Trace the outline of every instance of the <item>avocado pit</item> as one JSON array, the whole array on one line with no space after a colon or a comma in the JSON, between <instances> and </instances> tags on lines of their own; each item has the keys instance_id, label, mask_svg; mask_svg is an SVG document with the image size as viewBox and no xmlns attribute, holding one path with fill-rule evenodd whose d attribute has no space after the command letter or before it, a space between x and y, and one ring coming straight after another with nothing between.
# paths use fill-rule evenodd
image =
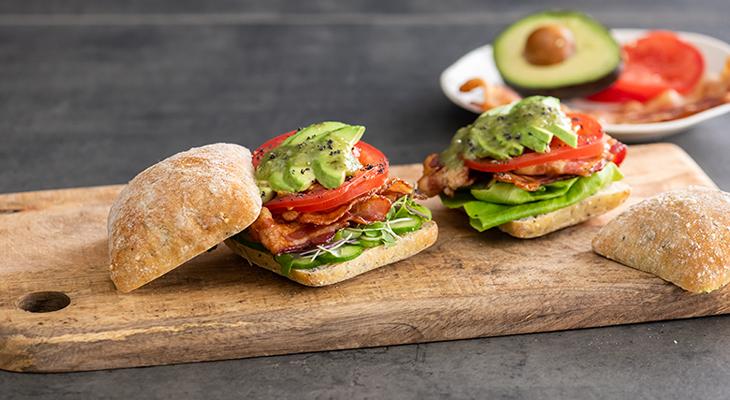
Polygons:
<instances>
[{"instance_id":1,"label":"avocado pit","mask_svg":"<svg viewBox=\"0 0 730 400\"><path fill-rule=\"evenodd\" d=\"M561 63L571 57L575 52L575 39L572 32L567 28L561 25L555 24L548 24L535 29L527 38L523 54L525 58L530 64L544 66Z\"/></svg>"}]
</instances>

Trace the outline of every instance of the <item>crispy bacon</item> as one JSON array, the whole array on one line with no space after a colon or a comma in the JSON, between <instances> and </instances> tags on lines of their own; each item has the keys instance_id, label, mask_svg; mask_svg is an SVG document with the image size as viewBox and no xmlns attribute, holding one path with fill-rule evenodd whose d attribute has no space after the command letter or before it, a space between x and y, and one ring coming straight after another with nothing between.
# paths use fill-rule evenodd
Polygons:
<instances>
[{"instance_id":1,"label":"crispy bacon","mask_svg":"<svg viewBox=\"0 0 730 400\"><path fill-rule=\"evenodd\" d=\"M559 160L553 161L543 164L526 167L515 170L510 172L519 175L527 175L531 176L542 175L547 175L551 176L560 175L571 175L588 176L597 171L602 169L607 163L604 155L599 155L601 156L586 159L572 160Z\"/></svg>"},{"instance_id":2,"label":"crispy bacon","mask_svg":"<svg viewBox=\"0 0 730 400\"><path fill-rule=\"evenodd\" d=\"M531 191L537 191L542 185L551 183L572 177L565 175L541 175L537 176L521 175L510 172L494 173L494 180L502 182L511 183L524 190Z\"/></svg>"},{"instance_id":3,"label":"crispy bacon","mask_svg":"<svg viewBox=\"0 0 730 400\"><path fill-rule=\"evenodd\" d=\"M423 163L423 175L418 182L418 188L420 192L429 197L432 197L442 192L450 196L453 195L454 191L460 188L468 186L474 183L474 179L470 177L469 170L466 166L456 169L448 168L441 162L437 153L433 153L426 157Z\"/></svg>"},{"instance_id":4,"label":"crispy bacon","mask_svg":"<svg viewBox=\"0 0 730 400\"><path fill-rule=\"evenodd\" d=\"M459 92L470 92L476 89L481 89L482 93L482 102L472 102L472 104L485 111L495 107L507 104L520 99L520 96L510 88L504 85L497 85L489 84L481 78L473 78L463 83L459 88Z\"/></svg>"},{"instance_id":5,"label":"crispy bacon","mask_svg":"<svg viewBox=\"0 0 730 400\"><path fill-rule=\"evenodd\" d=\"M616 141L606 135L606 149L602 155L592 158L573 160L558 160L542 164L522 168L513 171L493 174L496 181L511 183L524 190L531 191L536 191L542 185L577 176L589 176L594 173L601 170L606 166L608 162L613 160L614 156L609 150L611 144Z\"/></svg>"},{"instance_id":6,"label":"crispy bacon","mask_svg":"<svg viewBox=\"0 0 730 400\"><path fill-rule=\"evenodd\" d=\"M299 250L316 245L328 242L335 234L340 229L345 228L348 224L346 219L327 225L323 225L305 224L297 222L289 222L275 218L267 208L263 207L258 218L248 229L250 235L252 240L262 243L272 254L279 254Z\"/></svg>"},{"instance_id":7,"label":"crispy bacon","mask_svg":"<svg viewBox=\"0 0 730 400\"><path fill-rule=\"evenodd\" d=\"M355 206L364 200L369 199L375 194L382 196L388 203L385 213L387 213L391 203L403 196L413 193L413 187L405 181L398 178L390 178L383 186L376 191L359 197L348 203L331 210L302 213L293 210L289 210L281 214L282 218L287 221L297 221L303 223L309 223L319 225L324 225L333 223L341 218ZM380 208L384 207L384 202L380 201Z\"/></svg>"},{"instance_id":8,"label":"crispy bacon","mask_svg":"<svg viewBox=\"0 0 730 400\"><path fill-rule=\"evenodd\" d=\"M367 224L384 220L393 202L403 196L412 193L413 188L409 183L393 177L375 193L369 193L359 197L348 203L331 210L320 212L301 213L291 210L275 216L264 206L258 218L248 230L252 240L262 243L271 253L278 254L302 250L330 241L336 232L352 223L359 224Z\"/></svg>"},{"instance_id":9,"label":"crispy bacon","mask_svg":"<svg viewBox=\"0 0 730 400\"><path fill-rule=\"evenodd\" d=\"M353 203L351 202L329 211L317 212L301 213L296 220L302 223L309 223L317 225L324 225L331 224L342 218L349 210Z\"/></svg>"},{"instance_id":10,"label":"crispy bacon","mask_svg":"<svg viewBox=\"0 0 730 400\"><path fill-rule=\"evenodd\" d=\"M368 224L384 220L392 204L391 200L385 196L377 195L372 195L364 200L355 202L350 210L350 220L359 224Z\"/></svg>"},{"instance_id":11,"label":"crispy bacon","mask_svg":"<svg viewBox=\"0 0 730 400\"><path fill-rule=\"evenodd\" d=\"M388 198L392 202L403 196L412 194L414 189L412 185L405 181L401 179L397 178L390 178L385 184L377 193Z\"/></svg>"}]
</instances>

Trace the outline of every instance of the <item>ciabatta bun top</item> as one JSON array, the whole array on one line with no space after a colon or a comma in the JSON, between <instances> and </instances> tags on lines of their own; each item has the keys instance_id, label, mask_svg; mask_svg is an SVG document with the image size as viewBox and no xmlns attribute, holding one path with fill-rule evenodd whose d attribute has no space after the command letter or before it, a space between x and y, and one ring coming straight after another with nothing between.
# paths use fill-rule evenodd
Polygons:
<instances>
[{"instance_id":1,"label":"ciabatta bun top","mask_svg":"<svg viewBox=\"0 0 730 400\"><path fill-rule=\"evenodd\" d=\"M220 143L192 149L172 156L150 167L139 174L123 189L111 208L108 219L109 246L111 279L120 291L129 292L159 277L249 226L259 215L261 208L261 198L254 179L250 151L240 145Z\"/></svg>"},{"instance_id":2,"label":"ciabatta bun top","mask_svg":"<svg viewBox=\"0 0 730 400\"><path fill-rule=\"evenodd\" d=\"M593 241L593 248L597 253L631 267L654 274L689 291L698 293L714 291L730 282L730 194L714 189L699 187L666 192L635 205L603 227Z\"/></svg>"}]
</instances>

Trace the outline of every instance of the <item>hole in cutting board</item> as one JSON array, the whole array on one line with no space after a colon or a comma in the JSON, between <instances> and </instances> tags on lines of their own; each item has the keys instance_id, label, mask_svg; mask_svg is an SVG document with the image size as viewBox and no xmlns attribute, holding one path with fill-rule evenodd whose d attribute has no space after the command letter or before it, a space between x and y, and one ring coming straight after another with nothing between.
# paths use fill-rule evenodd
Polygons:
<instances>
[{"instance_id":1,"label":"hole in cutting board","mask_svg":"<svg viewBox=\"0 0 730 400\"><path fill-rule=\"evenodd\" d=\"M70 304L70 298L65 294L61 292L49 291L43 292L36 292L25 295L18 303L19 308L25 311L36 313L54 312L62 309L66 307Z\"/></svg>"}]
</instances>

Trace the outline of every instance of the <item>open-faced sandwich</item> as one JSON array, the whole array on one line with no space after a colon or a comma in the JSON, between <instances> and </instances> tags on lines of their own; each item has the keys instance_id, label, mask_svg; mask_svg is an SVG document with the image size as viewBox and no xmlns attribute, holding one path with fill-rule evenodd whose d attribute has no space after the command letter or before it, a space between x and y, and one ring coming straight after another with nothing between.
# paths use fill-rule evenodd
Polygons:
<instances>
[{"instance_id":1,"label":"open-faced sandwich","mask_svg":"<svg viewBox=\"0 0 730 400\"><path fill-rule=\"evenodd\" d=\"M428 209L414 201L413 187L405 181L388 177L388 161L380 151L360 140L365 128L336 122L323 122L279 136L267 142L251 155L248 149L234 144L214 144L192 149L172 156L140 173L122 191L110 210L108 221L111 278L120 291L128 292L148 283L225 240L230 248L253 263L306 285L317 286L332 284L409 257L432 245L437 237L437 228Z\"/></svg>"},{"instance_id":2,"label":"open-faced sandwich","mask_svg":"<svg viewBox=\"0 0 730 400\"><path fill-rule=\"evenodd\" d=\"M428 209L413 200L414 187L402 180L388 177L389 166L387 158L376 148L360 140L366 128L335 122L323 122L278 136L263 144L252 156L256 179L264 204L256 221L243 232L225 242L232 250L253 263L308 286L322 286L338 282L390 263L410 257L433 244L437 237L437 228Z\"/></svg>"},{"instance_id":3,"label":"open-faced sandwich","mask_svg":"<svg viewBox=\"0 0 730 400\"><path fill-rule=\"evenodd\" d=\"M480 232L495 227L516 237L525 238L538 237L562 228L579 223L613 209L625 201L631 192L629 186L619 181L623 177L618 167L626 156L627 147L604 133L599 123L591 117L583 114L567 113L562 109L558 98L534 96L507 105L494 108L480 115L475 122L458 130L447 149L442 153L429 155L423 163L424 171L418 183L419 191L428 196L440 195L443 204L450 208L463 208L469 217L471 226Z\"/></svg>"}]
</instances>

